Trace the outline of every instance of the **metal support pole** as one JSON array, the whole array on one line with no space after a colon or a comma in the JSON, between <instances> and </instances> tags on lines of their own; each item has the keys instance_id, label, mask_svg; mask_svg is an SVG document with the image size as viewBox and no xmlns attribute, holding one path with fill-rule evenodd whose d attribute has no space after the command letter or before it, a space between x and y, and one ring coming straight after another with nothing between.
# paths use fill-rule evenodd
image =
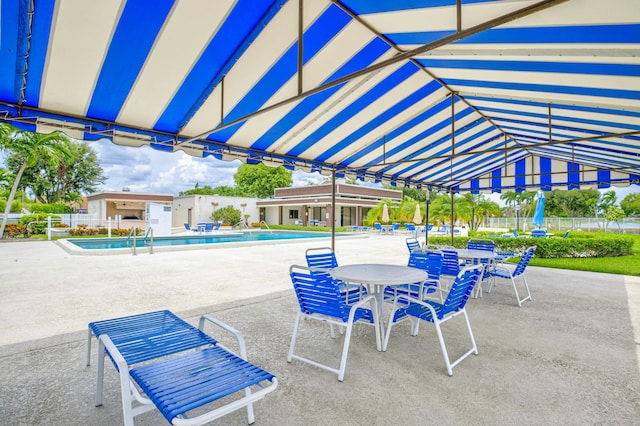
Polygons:
<instances>
[{"instance_id":1,"label":"metal support pole","mask_svg":"<svg viewBox=\"0 0 640 426\"><path fill-rule=\"evenodd\" d=\"M450 189L451 203L451 225L450 230L451 228L451 246L454 246L454 194L453 189Z\"/></svg>"},{"instance_id":2,"label":"metal support pole","mask_svg":"<svg viewBox=\"0 0 640 426\"><path fill-rule=\"evenodd\" d=\"M429 245L428 244L429 221L429 214L430 196L430 192L428 188L427 187L426 194L426 209L425 230L425 246Z\"/></svg>"},{"instance_id":3,"label":"metal support pole","mask_svg":"<svg viewBox=\"0 0 640 426\"><path fill-rule=\"evenodd\" d=\"M335 253L335 209L336 187L336 170L333 166L332 175L332 189L331 210L332 208L331 217L332 222L331 227L331 248Z\"/></svg>"}]
</instances>

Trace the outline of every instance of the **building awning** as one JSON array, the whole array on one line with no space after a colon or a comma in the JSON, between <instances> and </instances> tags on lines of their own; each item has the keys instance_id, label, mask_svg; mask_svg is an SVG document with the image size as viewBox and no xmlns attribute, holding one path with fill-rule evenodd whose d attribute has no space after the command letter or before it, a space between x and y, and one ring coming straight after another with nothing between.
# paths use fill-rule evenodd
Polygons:
<instances>
[{"instance_id":1,"label":"building awning","mask_svg":"<svg viewBox=\"0 0 640 426\"><path fill-rule=\"evenodd\" d=\"M182 150L196 156L278 165L363 180L443 190L482 192L620 186L640 183L640 11L636 0L525 0L503 1L479 0L234 0L155 1L153 7L141 1L59 1L0 0L0 119L21 128L47 133L58 129L77 139L94 140L105 138L124 146L149 146L162 151Z\"/></svg>"}]
</instances>

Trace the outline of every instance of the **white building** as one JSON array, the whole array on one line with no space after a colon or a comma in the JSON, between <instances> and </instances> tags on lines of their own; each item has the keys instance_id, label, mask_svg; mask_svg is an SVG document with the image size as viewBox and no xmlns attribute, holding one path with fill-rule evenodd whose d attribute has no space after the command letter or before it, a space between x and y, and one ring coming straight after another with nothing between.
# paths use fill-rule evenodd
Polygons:
<instances>
[{"instance_id":1,"label":"white building","mask_svg":"<svg viewBox=\"0 0 640 426\"><path fill-rule=\"evenodd\" d=\"M183 227L185 223L193 226L201 222L211 222L213 213L218 209L231 206L240 211L243 219L248 215L246 220L249 225L260 222L260 213L256 204L259 200L254 198L240 197L235 197L216 195L201 195L198 194L175 197L173 201L173 206L172 227Z\"/></svg>"},{"instance_id":2,"label":"white building","mask_svg":"<svg viewBox=\"0 0 640 426\"><path fill-rule=\"evenodd\" d=\"M374 207L383 199L389 199L396 204L402 201L402 191L369 187L340 183L336 183L335 212L331 210L332 200L332 184L284 188L279 188L274 191L275 198L257 200L257 205L261 219L268 224L315 225L331 226L331 221L335 220L335 227L350 226L362 226L369 210Z\"/></svg>"}]
</instances>

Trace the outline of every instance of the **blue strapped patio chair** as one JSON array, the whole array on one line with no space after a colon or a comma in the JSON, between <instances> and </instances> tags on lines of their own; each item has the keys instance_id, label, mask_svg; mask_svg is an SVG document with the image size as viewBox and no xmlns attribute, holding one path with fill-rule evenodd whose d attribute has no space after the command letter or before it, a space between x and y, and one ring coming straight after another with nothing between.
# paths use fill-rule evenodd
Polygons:
<instances>
[{"instance_id":1,"label":"blue strapped patio chair","mask_svg":"<svg viewBox=\"0 0 640 426\"><path fill-rule=\"evenodd\" d=\"M441 270L441 275L449 279L449 282L453 281L460 271L460 262L459 257L457 251L453 248L442 248L441 246L440 250L443 256L443 262Z\"/></svg>"},{"instance_id":2,"label":"blue strapped patio chair","mask_svg":"<svg viewBox=\"0 0 640 426\"><path fill-rule=\"evenodd\" d=\"M495 252L495 241L488 239L477 239L471 238L467 243L467 249L472 250L478 250L485 251L493 253ZM472 261L470 260L466 263L473 264L479 263L485 265L485 269L483 275L481 279L481 283L487 283L490 277L489 272L494 266L494 262L491 260L485 259L481 259L478 261ZM475 297L478 297L482 295L482 286L478 284Z\"/></svg>"},{"instance_id":3,"label":"blue strapped patio chair","mask_svg":"<svg viewBox=\"0 0 640 426\"><path fill-rule=\"evenodd\" d=\"M337 259L333 250L328 247L322 247L320 248L310 248L306 250L305 255L307 266L312 269L312 273L317 274L327 274L326 270L332 269L338 267ZM367 290L364 286L357 284L338 281L339 283L341 294L347 303L354 303L367 294Z\"/></svg>"},{"instance_id":4,"label":"blue strapped patio chair","mask_svg":"<svg viewBox=\"0 0 640 426\"><path fill-rule=\"evenodd\" d=\"M546 238L547 236L547 231L544 229L535 229L531 231L531 237L534 238Z\"/></svg>"},{"instance_id":5,"label":"blue strapped patio chair","mask_svg":"<svg viewBox=\"0 0 640 426\"><path fill-rule=\"evenodd\" d=\"M184 223L184 226L187 231L196 232L198 232L197 227L196 229L189 227L191 226L187 223Z\"/></svg>"},{"instance_id":6,"label":"blue strapped patio chair","mask_svg":"<svg viewBox=\"0 0 640 426\"><path fill-rule=\"evenodd\" d=\"M411 223L405 223L405 228L406 232L415 236L416 228L415 224Z\"/></svg>"},{"instance_id":7,"label":"blue strapped patio chair","mask_svg":"<svg viewBox=\"0 0 640 426\"><path fill-rule=\"evenodd\" d=\"M374 225L374 231L378 233L381 233L385 232L384 228L382 228L381 224L377 222L375 222Z\"/></svg>"},{"instance_id":8,"label":"blue strapped patio chair","mask_svg":"<svg viewBox=\"0 0 640 426\"><path fill-rule=\"evenodd\" d=\"M406 240L406 244L410 254L412 252L415 250L421 248L420 242L415 238L407 238Z\"/></svg>"},{"instance_id":9,"label":"blue strapped patio chair","mask_svg":"<svg viewBox=\"0 0 640 426\"><path fill-rule=\"evenodd\" d=\"M532 298L525 275L526 269L531 259L535 255L536 246L531 246L524 251L516 267L512 270L505 267L497 267L492 271L490 273L491 278L490 285L487 291L490 292L493 284L496 278L499 278L511 281L519 308L521 307L523 302L527 300L532 300ZM526 293L525 297L521 299L519 295L516 282L517 277L522 279Z\"/></svg>"},{"instance_id":10,"label":"blue strapped patio chair","mask_svg":"<svg viewBox=\"0 0 640 426\"><path fill-rule=\"evenodd\" d=\"M125 426L132 426L134 417L156 407L170 424L181 425L198 425L206 423L246 406L249 424L254 422L253 404L277 388L277 378L247 361L245 340L237 330L210 316L201 316L198 329L166 310L108 320L89 323L87 365L90 361L92 335L98 339L98 356L96 398L96 406L102 405L103 393L104 359L109 356L119 375L124 421ZM239 356L220 345L215 339L204 333L205 322L216 325L236 338L239 349Z\"/></svg>"},{"instance_id":11,"label":"blue strapped patio chair","mask_svg":"<svg viewBox=\"0 0 640 426\"><path fill-rule=\"evenodd\" d=\"M407 298L403 301L399 299L394 305L389 320L388 326L382 349L386 350L393 325L408 319L412 322L411 332L412 336L417 336L420 320L434 323L448 374L451 377L453 368L472 353L477 355L478 351L466 309L466 304L473 289L480 279L483 267L482 265L472 265L463 269L456 278L443 303L430 300L422 300ZM442 333L441 324L459 315L464 316L471 344L471 348L458 358L452 362L449 357Z\"/></svg>"},{"instance_id":12,"label":"blue strapped patio chair","mask_svg":"<svg viewBox=\"0 0 640 426\"><path fill-rule=\"evenodd\" d=\"M414 298L421 299L425 298L430 294L435 292L439 284L440 275L443 261L442 253L437 251L412 251L410 255L407 266L423 270L428 273L428 279L423 282L409 283L402 285L396 285L387 287L384 291L387 298L392 300L401 296L408 296Z\"/></svg>"},{"instance_id":13,"label":"blue strapped patio chair","mask_svg":"<svg viewBox=\"0 0 640 426\"><path fill-rule=\"evenodd\" d=\"M376 346L378 350L382 349L381 334L378 315L378 306L374 295L367 295L354 304L347 303L340 293L339 282L331 278L328 274L313 274L311 268L295 265L290 267L290 275L300 309L296 316L293 333L287 358L288 363L296 359L337 374L339 382L344 380L348 351L354 323L362 323L374 326L376 338ZM294 352L299 330L300 322L302 318L317 320L329 323L332 338L336 337L334 332L333 325L346 327L339 367L335 368L296 354Z\"/></svg>"}]
</instances>

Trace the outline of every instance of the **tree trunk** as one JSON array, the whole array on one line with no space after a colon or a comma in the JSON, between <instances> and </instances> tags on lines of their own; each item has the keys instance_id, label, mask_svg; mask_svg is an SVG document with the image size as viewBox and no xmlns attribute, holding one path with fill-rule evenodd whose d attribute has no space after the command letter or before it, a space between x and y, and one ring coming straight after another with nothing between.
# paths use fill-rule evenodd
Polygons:
<instances>
[{"instance_id":1,"label":"tree trunk","mask_svg":"<svg viewBox=\"0 0 640 426\"><path fill-rule=\"evenodd\" d=\"M27 160L25 160L21 166L17 174L10 193L7 202L4 215L2 222L0 226L0 239L4 237L4 232L13 201L14 201L15 195L17 191L20 180L23 173L27 166Z\"/></svg>"}]
</instances>

